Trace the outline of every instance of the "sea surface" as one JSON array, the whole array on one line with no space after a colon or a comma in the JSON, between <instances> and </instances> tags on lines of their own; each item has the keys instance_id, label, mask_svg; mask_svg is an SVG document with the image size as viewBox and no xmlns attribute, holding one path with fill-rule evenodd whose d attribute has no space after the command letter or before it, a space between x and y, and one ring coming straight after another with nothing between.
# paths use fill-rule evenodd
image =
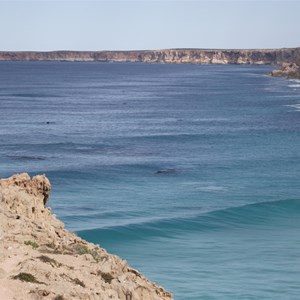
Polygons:
<instances>
[{"instance_id":1,"label":"sea surface","mask_svg":"<svg viewBox=\"0 0 300 300\"><path fill-rule=\"evenodd\" d=\"M266 76L272 66L207 65L182 65L126 63L4 62L0 62L0 177L6 177L18 172L28 172L32 175L45 173L50 179L53 187L50 202L51 209L66 225L68 229L118 255L149 278L172 292L176 300L189 300L300 299L300 285L300 82Z\"/></svg>"}]
</instances>

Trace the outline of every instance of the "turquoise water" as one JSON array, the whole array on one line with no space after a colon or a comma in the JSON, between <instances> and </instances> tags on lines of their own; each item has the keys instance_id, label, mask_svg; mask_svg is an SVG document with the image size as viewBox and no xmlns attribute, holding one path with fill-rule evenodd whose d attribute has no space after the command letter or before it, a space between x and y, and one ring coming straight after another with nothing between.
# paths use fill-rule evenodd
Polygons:
<instances>
[{"instance_id":1,"label":"turquoise water","mask_svg":"<svg viewBox=\"0 0 300 300\"><path fill-rule=\"evenodd\" d=\"M147 64L26 62L0 62L0 176L5 177L17 172L46 173L53 185L50 204L54 213L65 222L67 228L127 260L135 268L174 293L176 300L217 299L299 299L300 287L300 186L298 182L300 167L299 155L300 135L300 82L265 76L273 67L265 66L169 65Z\"/></svg>"}]
</instances>

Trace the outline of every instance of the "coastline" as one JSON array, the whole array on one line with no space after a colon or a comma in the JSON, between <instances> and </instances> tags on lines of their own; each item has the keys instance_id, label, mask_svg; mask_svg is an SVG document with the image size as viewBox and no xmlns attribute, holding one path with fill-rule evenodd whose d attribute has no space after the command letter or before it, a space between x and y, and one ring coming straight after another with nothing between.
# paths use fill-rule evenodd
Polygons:
<instances>
[{"instance_id":1,"label":"coastline","mask_svg":"<svg viewBox=\"0 0 300 300\"><path fill-rule=\"evenodd\" d=\"M280 49L194 49L174 49L152 50L115 51L70 51L66 50L60 51L48 51L44 52L32 51L0 51L0 61L68 61L73 62L77 61L110 62L136 62L157 63L180 64L262 64L277 65L285 62L292 63L300 53L300 48L284 48Z\"/></svg>"}]
</instances>

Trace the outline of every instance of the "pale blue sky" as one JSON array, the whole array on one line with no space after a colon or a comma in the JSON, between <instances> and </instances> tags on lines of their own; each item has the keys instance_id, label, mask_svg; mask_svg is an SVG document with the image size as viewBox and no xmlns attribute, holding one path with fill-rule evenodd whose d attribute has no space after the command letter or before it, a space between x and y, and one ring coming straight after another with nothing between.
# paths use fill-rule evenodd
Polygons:
<instances>
[{"instance_id":1,"label":"pale blue sky","mask_svg":"<svg viewBox=\"0 0 300 300\"><path fill-rule=\"evenodd\" d=\"M143 49L184 48L267 48L300 47L300 1L278 1L274 0L262 1L200 1L174 1L170 0L160 1L129 1L125 0L119 1L78 1L48 1L44 0L36 1L21 0L17 1L0 1L0 51L15 50L34 50L38 51L57 50L120 50Z\"/></svg>"}]
</instances>

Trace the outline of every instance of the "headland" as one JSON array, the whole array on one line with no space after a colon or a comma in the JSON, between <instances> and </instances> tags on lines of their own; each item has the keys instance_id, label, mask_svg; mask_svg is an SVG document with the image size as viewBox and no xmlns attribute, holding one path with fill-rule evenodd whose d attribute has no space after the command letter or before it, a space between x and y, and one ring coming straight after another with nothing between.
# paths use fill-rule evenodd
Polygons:
<instances>
[{"instance_id":1,"label":"headland","mask_svg":"<svg viewBox=\"0 0 300 300\"><path fill-rule=\"evenodd\" d=\"M128 266L127 262L116 256L108 253L98 246L81 239L75 234L66 230L63 223L56 218L47 205L50 194L51 186L49 181L43 174L30 178L28 174L24 173L0 180L0 299L11 300L15 299L30 300L44 299L61 300L77 299L86 300L94 299L101 300L111 299L120 300L169 300L173 299L171 294L156 284L150 281L137 271Z\"/></svg>"}]
</instances>

